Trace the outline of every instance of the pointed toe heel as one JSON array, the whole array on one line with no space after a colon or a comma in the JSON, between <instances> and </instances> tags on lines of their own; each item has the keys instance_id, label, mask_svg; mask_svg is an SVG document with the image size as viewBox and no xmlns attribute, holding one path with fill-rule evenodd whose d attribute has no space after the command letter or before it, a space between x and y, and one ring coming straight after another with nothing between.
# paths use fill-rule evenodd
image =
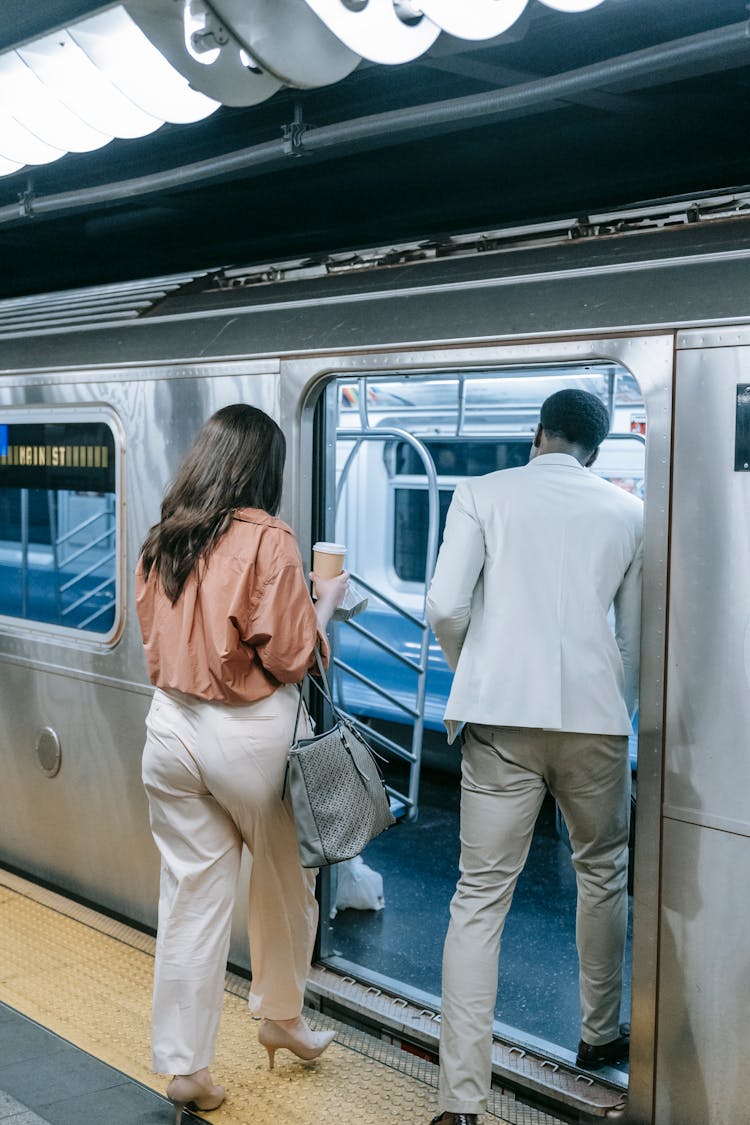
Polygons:
<instances>
[{"instance_id":1,"label":"pointed toe heel","mask_svg":"<svg viewBox=\"0 0 750 1125\"><path fill-rule=\"evenodd\" d=\"M292 1029L286 1028L271 1020L263 1020L258 1033L259 1043L266 1049L269 1059L269 1069L273 1069L276 1050L286 1049L303 1061L309 1062L318 1058L327 1048L335 1037L335 1031L326 1031L316 1032L311 1030L303 1020L299 1026Z\"/></svg>"},{"instance_id":2,"label":"pointed toe heel","mask_svg":"<svg viewBox=\"0 0 750 1125\"><path fill-rule=\"evenodd\" d=\"M208 1074L208 1081L197 1080L192 1076L175 1076L167 1087L167 1096L174 1106L175 1114L175 1125L181 1125L184 1109L206 1112L218 1108L226 1098L224 1087L212 1083Z\"/></svg>"}]
</instances>

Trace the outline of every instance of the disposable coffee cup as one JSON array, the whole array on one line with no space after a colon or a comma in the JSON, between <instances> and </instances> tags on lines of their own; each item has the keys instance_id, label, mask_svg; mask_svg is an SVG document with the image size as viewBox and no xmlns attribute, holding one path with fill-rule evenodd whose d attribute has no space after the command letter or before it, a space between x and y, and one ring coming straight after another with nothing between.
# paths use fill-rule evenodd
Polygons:
<instances>
[{"instance_id":1,"label":"disposable coffee cup","mask_svg":"<svg viewBox=\"0 0 750 1125\"><path fill-rule=\"evenodd\" d=\"M313 571L323 578L335 577L342 573L347 550L346 545L332 542L319 542L313 545ZM314 590L316 597L318 593Z\"/></svg>"}]
</instances>

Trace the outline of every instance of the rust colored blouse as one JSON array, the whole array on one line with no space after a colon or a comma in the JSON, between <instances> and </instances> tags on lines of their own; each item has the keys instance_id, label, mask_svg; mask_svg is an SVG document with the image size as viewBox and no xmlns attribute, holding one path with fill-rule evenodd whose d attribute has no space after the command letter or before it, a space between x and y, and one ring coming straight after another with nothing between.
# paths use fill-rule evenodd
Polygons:
<instances>
[{"instance_id":1,"label":"rust colored blouse","mask_svg":"<svg viewBox=\"0 0 750 1125\"><path fill-rule=\"evenodd\" d=\"M176 603L172 605L152 570L146 582L140 559L136 573L136 603L151 682L159 688L173 689L208 700L239 704L256 701L272 694L281 683L298 683L314 661L314 649L317 639L317 622L294 532L284 523L259 509L236 510L232 523L213 551L199 581L195 572L190 575Z\"/></svg>"}]
</instances>

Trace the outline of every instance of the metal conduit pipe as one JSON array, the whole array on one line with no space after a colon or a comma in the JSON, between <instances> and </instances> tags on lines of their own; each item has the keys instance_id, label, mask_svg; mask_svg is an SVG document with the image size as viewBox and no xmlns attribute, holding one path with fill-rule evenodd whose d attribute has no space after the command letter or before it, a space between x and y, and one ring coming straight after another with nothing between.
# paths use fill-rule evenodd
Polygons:
<instances>
[{"instance_id":1,"label":"metal conduit pipe","mask_svg":"<svg viewBox=\"0 0 750 1125\"><path fill-rule=\"evenodd\" d=\"M694 71L720 59L722 67L729 68L750 63L750 21L741 22L616 57L586 67L512 87L364 117L299 133L293 148L288 140L280 139L166 171L89 188L40 197L23 196L20 203L0 207L0 223L18 223L29 217L50 216L99 204L115 203L140 196L243 174L263 174L284 166L293 152L321 161L351 151L364 152L419 136L423 138L496 121L520 113L533 112L547 104L603 87L622 87L635 82L650 85L679 78L681 70Z\"/></svg>"}]
</instances>

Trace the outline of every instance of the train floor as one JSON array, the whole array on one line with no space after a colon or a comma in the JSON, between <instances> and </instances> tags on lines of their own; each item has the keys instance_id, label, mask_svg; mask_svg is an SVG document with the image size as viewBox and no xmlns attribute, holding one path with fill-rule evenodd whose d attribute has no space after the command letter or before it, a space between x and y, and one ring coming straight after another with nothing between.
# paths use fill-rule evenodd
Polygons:
<instances>
[{"instance_id":1,"label":"train floor","mask_svg":"<svg viewBox=\"0 0 750 1125\"><path fill-rule=\"evenodd\" d=\"M171 1107L163 1094L167 1078L151 1073L149 1051L150 998L154 939L149 936L0 868L0 1123L10 1125L158 1125L173 1120ZM312 1010L307 1013L313 1026L336 1028L336 1041L315 1064L304 1065L285 1053L270 1072L246 1006L247 980L228 973L214 1075L229 1090L225 1104L209 1116L186 1114L182 1121L205 1119L219 1125L317 1125L321 1122L390 1125L427 1125L436 1108L437 1069L430 1060ZM561 1125L558 1119L536 1107L525 1105L506 1091L493 1091L484 1123L504 1122L508 1125Z\"/></svg>"},{"instance_id":2,"label":"train floor","mask_svg":"<svg viewBox=\"0 0 750 1125\"><path fill-rule=\"evenodd\" d=\"M366 863L383 876L385 907L378 912L345 909L329 924L328 952L356 966L364 966L433 997L439 997L442 948L449 917L449 905L458 874L459 832L458 825L459 777L433 771L422 775L419 818L413 823L401 823L371 843L364 856ZM558 1057L573 1057L580 1033L577 954L575 942L576 885L569 850L556 833L554 803L548 799L540 814L527 864L520 877L503 936L495 1016L498 1021L528 1037L561 1047ZM632 915L630 911L624 968L622 1017L629 1018Z\"/></svg>"}]
</instances>

